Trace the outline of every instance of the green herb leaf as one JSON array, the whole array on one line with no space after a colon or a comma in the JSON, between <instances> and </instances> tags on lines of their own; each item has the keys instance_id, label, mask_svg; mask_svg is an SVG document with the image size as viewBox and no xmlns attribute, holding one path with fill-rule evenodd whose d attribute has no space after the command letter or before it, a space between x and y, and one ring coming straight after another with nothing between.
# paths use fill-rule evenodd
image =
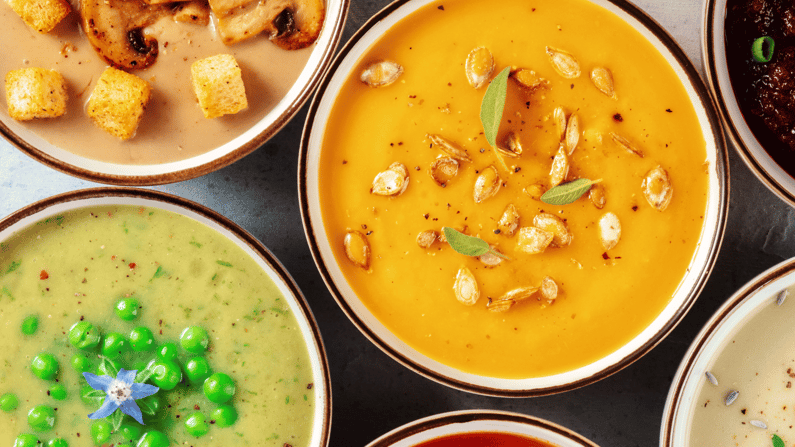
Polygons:
<instances>
[{"instance_id":1,"label":"green herb leaf","mask_svg":"<svg viewBox=\"0 0 795 447\"><path fill-rule=\"evenodd\" d=\"M159 265L156 270L156 271L153 276L150 280L150 282L154 279L165 276L169 275L169 273Z\"/></svg>"},{"instance_id":2,"label":"green herb leaf","mask_svg":"<svg viewBox=\"0 0 795 447\"><path fill-rule=\"evenodd\" d=\"M151 359L145 368L137 373L135 379L135 383L143 383L147 381L153 374L155 369L155 365L156 363L155 359Z\"/></svg>"},{"instance_id":3,"label":"green herb leaf","mask_svg":"<svg viewBox=\"0 0 795 447\"><path fill-rule=\"evenodd\" d=\"M118 431L121 426L124 415L120 408L111 415L111 420L113 428L113 432L118 432Z\"/></svg>"},{"instance_id":4,"label":"green herb leaf","mask_svg":"<svg viewBox=\"0 0 795 447\"><path fill-rule=\"evenodd\" d=\"M484 95L481 105L480 116L484 131L487 140L492 146L496 146L496 137L503 114L507 93L507 84L510 68L506 67L491 81Z\"/></svg>"},{"instance_id":5,"label":"green herb leaf","mask_svg":"<svg viewBox=\"0 0 795 447\"><path fill-rule=\"evenodd\" d=\"M785 444L783 440L777 434L773 434L772 441L773 447L785 447Z\"/></svg>"},{"instance_id":6,"label":"green herb leaf","mask_svg":"<svg viewBox=\"0 0 795 447\"><path fill-rule=\"evenodd\" d=\"M588 192L593 185L601 182L601 180L578 179L573 181L553 187L541 196L541 201L551 205L566 205L574 202L587 192Z\"/></svg>"},{"instance_id":7,"label":"green herb leaf","mask_svg":"<svg viewBox=\"0 0 795 447\"><path fill-rule=\"evenodd\" d=\"M468 256L479 256L488 252L489 250L489 244L480 238L466 235L450 227L443 227L442 230L449 245L458 253Z\"/></svg>"},{"instance_id":8,"label":"green herb leaf","mask_svg":"<svg viewBox=\"0 0 795 447\"><path fill-rule=\"evenodd\" d=\"M228 267L232 267L232 264L228 262L220 260L217 260L216 263L222 266Z\"/></svg>"},{"instance_id":9,"label":"green herb leaf","mask_svg":"<svg viewBox=\"0 0 795 447\"><path fill-rule=\"evenodd\" d=\"M104 399L107 393L105 391L101 390L93 390L88 392L87 392L82 396L85 398L99 398Z\"/></svg>"},{"instance_id":10,"label":"green herb leaf","mask_svg":"<svg viewBox=\"0 0 795 447\"><path fill-rule=\"evenodd\" d=\"M99 356L101 360L101 368L108 373L110 376L115 378L118 374L118 370L115 365L111 360L104 356Z\"/></svg>"},{"instance_id":11,"label":"green herb leaf","mask_svg":"<svg viewBox=\"0 0 795 447\"><path fill-rule=\"evenodd\" d=\"M143 399L135 400L143 414L151 416L155 415L159 409L159 401L154 395Z\"/></svg>"},{"instance_id":12,"label":"green herb leaf","mask_svg":"<svg viewBox=\"0 0 795 447\"><path fill-rule=\"evenodd\" d=\"M21 261L12 261L5 273L7 274L13 272L18 269L21 265Z\"/></svg>"}]
</instances>

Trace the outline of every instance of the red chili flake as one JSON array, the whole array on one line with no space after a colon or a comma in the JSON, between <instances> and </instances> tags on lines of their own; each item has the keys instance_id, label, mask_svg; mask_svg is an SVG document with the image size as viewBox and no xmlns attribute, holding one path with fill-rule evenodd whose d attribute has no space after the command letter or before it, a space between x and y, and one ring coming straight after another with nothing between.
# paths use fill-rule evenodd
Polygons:
<instances>
[{"instance_id":1,"label":"red chili flake","mask_svg":"<svg viewBox=\"0 0 795 447\"><path fill-rule=\"evenodd\" d=\"M622 122L623 120L623 118L621 114L619 113L617 113L613 115L613 119L618 122Z\"/></svg>"},{"instance_id":2,"label":"red chili flake","mask_svg":"<svg viewBox=\"0 0 795 447\"><path fill-rule=\"evenodd\" d=\"M605 251L602 255L603 259L607 260L611 258L610 257Z\"/></svg>"},{"instance_id":3,"label":"red chili flake","mask_svg":"<svg viewBox=\"0 0 795 447\"><path fill-rule=\"evenodd\" d=\"M633 211L637 211L638 210L638 206L633 206L632 209Z\"/></svg>"},{"instance_id":4,"label":"red chili flake","mask_svg":"<svg viewBox=\"0 0 795 447\"><path fill-rule=\"evenodd\" d=\"M136 264L135 263L131 263L128 265L130 269L134 269L136 266Z\"/></svg>"},{"instance_id":5,"label":"red chili flake","mask_svg":"<svg viewBox=\"0 0 795 447\"><path fill-rule=\"evenodd\" d=\"M307 389L312 389L313 387L313 383L309 383L307 386Z\"/></svg>"},{"instance_id":6,"label":"red chili flake","mask_svg":"<svg viewBox=\"0 0 795 447\"><path fill-rule=\"evenodd\" d=\"M441 5L436 8L442 11L444 11L444 7L445 6Z\"/></svg>"},{"instance_id":7,"label":"red chili flake","mask_svg":"<svg viewBox=\"0 0 795 447\"><path fill-rule=\"evenodd\" d=\"M116 255L112 255L111 258L111 260L115 260L116 259Z\"/></svg>"},{"instance_id":8,"label":"red chili flake","mask_svg":"<svg viewBox=\"0 0 795 447\"><path fill-rule=\"evenodd\" d=\"M195 410L200 410L200 406L197 404L195 404L194 407Z\"/></svg>"},{"instance_id":9,"label":"red chili flake","mask_svg":"<svg viewBox=\"0 0 795 447\"><path fill-rule=\"evenodd\" d=\"M49 276L45 269L40 272L40 278L41 280L45 280L49 278Z\"/></svg>"}]
</instances>

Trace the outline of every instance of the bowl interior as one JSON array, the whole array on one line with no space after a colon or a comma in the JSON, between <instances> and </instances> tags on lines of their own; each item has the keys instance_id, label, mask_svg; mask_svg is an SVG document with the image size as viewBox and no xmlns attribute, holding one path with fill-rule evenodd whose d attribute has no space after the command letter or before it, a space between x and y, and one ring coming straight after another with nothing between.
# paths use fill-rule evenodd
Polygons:
<instances>
[{"instance_id":1,"label":"bowl interior","mask_svg":"<svg viewBox=\"0 0 795 447\"><path fill-rule=\"evenodd\" d=\"M656 344L675 326L693 302L708 276L722 236L726 211L727 189L726 153L719 124L707 91L693 67L672 39L651 19L629 3L598 0L593 2L623 19L653 44L673 68L692 101L706 141L709 182L709 196L700 239L690 267L670 302L649 326L625 345L609 355L587 366L556 375L523 379L503 379L470 374L450 367L421 354L391 333L363 304L346 280L335 259L321 214L319 187L319 162L328 116L342 85L363 54L385 31L429 2L414 0L394 2L378 14L359 31L344 48L332 65L330 73L323 82L309 114L303 140L299 177L304 225L315 259L328 286L343 309L360 330L378 346L398 361L421 374L447 385L473 392L496 395L541 395L572 389L602 378L627 366Z\"/></svg>"},{"instance_id":2,"label":"bowl interior","mask_svg":"<svg viewBox=\"0 0 795 447\"><path fill-rule=\"evenodd\" d=\"M309 307L297 286L281 264L267 249L252 236L224 217L202 206L178 197L155 191L113 188L97 188L77 191L56 196L35 203L14 213L0 221L0 241L4 241L15 234L37 223L78 209L111 205L125 205L169 211L192 219L219 233L241 249L265 272L285 299L297 321L301 335L306 345L312 374L314 394L314 408L310 446L319 447L327 445L330 432L331 392L327 361L319 330Z\"/></svg>"}]
</instances>

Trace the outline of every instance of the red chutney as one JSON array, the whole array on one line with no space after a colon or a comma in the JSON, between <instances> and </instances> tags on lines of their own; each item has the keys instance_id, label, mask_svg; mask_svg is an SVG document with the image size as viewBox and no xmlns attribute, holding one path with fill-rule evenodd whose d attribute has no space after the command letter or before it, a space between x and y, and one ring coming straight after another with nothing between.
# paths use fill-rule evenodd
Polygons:
<instances>
[{"instance_id":1,"label":"red chutney","mask_svg":"<svg viewBox=\"0 0 795 447\"><path fill-rule=\"evenodd\" d=\"M467 433L451 435L438 438L418 444L414 447L557 447L544 441L520 435L508 433L480 432Z\"/></svg>"}]
</instances>

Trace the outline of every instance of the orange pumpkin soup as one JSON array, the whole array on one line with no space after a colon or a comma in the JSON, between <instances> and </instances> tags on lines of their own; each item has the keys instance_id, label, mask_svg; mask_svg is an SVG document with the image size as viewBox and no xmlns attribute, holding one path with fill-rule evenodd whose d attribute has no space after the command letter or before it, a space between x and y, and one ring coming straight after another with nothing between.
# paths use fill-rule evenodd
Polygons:
<instances>
[{"instance_id":1,"label":"orange pumpkin soup","mask_svg":"<svg viewBox=\"0 0 795 447\"><path fill-rule=\"evenodd\" d=\"M319 190L324 223L343 274L366 306L388 329L422 354L464 372L502 378L538 377L570 371L604 357L633 339L662 311L679 285L692 258L701 233L708 191L706 144L692 104L672 68L647 40L611 12L581 0L435 1L391 28L367 51L340 90L327 125L320 162ZM487 84L506 67L516 67L508 82L506 103L496 142L506 150L497 152L487 141L479 113ZM460 254L436 236L446 226L480 238L510 259L480 259ZM599 187L568 205L550 205L539 200L538 192L581 178L600 180ZM562 116L576 145L568 147L565 128L555 123ZM539 221L550 216L566 235ZM489 53L494 58L494 71L483 70ZM478 76L487 78L480 88L472 87ZM511 204L516 212L500 224ZM582 74L574 78L572 59ZM522 146L510 145L511 132ZM372 68L378 60L394 63ZM444 145L452 142L463 154Z\"/></svg>"}]
</instances>

